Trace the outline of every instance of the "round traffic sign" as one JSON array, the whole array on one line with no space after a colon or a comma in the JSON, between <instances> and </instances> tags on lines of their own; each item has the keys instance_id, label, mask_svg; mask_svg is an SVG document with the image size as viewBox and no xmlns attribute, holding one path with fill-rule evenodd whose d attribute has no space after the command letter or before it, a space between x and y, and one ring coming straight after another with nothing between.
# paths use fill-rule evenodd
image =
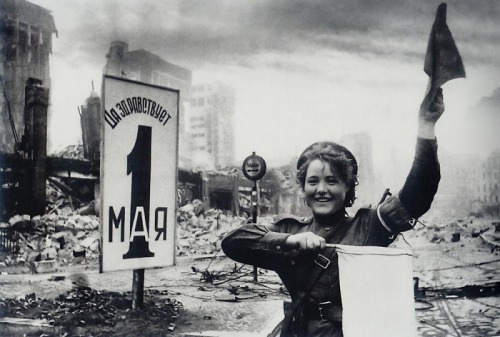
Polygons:
<instances>
[{"instance_id":1,"label":"round traffic sign","mask_svg":"<svg viewBox=\"0 0 500 337\"><path fill-rule=\"evenodd\" d=\"M254 152L244 160L242 168L243 173L247 179L254 180L254 181L259 180L265 175L266 171L266 164L263 158L257 155Z\"/></svg>"}]
</instances>

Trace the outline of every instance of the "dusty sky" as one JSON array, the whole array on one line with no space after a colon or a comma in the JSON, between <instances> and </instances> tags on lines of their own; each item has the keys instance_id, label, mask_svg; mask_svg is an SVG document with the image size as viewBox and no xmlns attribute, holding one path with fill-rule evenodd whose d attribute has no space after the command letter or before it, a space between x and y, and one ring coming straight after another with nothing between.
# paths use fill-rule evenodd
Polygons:
<instances>
[{"instance_id":1,"label":"dusty sky","mask_svg":"<svg viewBox=\"0 0 500 337\"><path fill-rule=\"evenodd\" d=\"M194 83L218 80L233 86L236 91L236 155L242 160L254 150L272 164L285 163L313 141L328 139L337 140L344 134L367 131L373 136L376 162L387 162L387 153L402 152L411 157L416 133L416 115L427 84L427 77L422 69L429 33L440 1L376 1L354 0L331 1L255 0L247 1L213 0L152 1L146 0L31 0L35 3L52 11L58 31L58 37L53 40L52 73L52 114L50 134L51 152L81 141L77 107L89 96L92 81L99 92L102 72L111 40L122 40L128 42L130 50L145 49L192 71ZM461 1L448 1L448 23L464 62L468 78L451 81L444 86L446 110L437 130L441 151L448 153L478 153L484 157L499 143L486 134L471 135L470 126L483 117L476 110L482 98L491 96L500 85L500 1Z\"/></svg>"}]
</instances>

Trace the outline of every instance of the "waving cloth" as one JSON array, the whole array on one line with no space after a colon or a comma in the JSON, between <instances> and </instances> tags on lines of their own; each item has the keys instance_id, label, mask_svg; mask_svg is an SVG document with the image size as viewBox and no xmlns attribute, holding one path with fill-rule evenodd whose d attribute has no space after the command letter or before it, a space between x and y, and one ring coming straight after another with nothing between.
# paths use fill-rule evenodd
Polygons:
<instances>
[{"instance_id":1,"label":"waving cloth","mask_svg":"<svg viewBox=\"0 0 500 337\"><path fill-rule=\"evenodd\" d=\"M392 248L368 246L357 246L337 245L340 286L343 311L343 329L344 337L416 337L412 267L412 255L409 250Z\"/></svg>"},{"instance_id":2,"label":"waving cloth","mask_svg":"<svg viewBox=\"0 0 500 337\"><path fill-rule=\"evenodd\" d=\"M435 20L429 37L424 66L424 72L429 76L429 80L426 95L421 105L421 109L427 109L434 98L438 90L443 84L452 79L465 77L465 71L462 60L451 33L446 22L446 3L442 3L438 7Z\"/></svg>"}]
</instances>

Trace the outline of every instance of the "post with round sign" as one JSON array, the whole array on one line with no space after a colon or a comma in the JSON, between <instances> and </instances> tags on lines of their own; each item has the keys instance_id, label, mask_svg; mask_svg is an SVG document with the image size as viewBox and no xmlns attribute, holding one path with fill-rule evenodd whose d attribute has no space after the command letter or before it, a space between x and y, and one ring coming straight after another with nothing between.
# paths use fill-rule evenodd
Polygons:
<instances>
[{"instance_id":1,"label":"post with round sign","mask_svg":"<svg viewBox=\"0 0 500 337\"><path fill-rule=\"evenodd\" d=\"M254 185L252 189L252 213L253 223L257 224L257 218L259 214L259 200L260 198L259 181L265 175L266 171L266 163L263 158L255 154L255 152L252 152L252 155L248 156L244 161L242 166L242 170L245 177L250 180L254 181ZM254 281L257 281L258 279L257 267L254 265Z\"/></svg>"}]
</instances>

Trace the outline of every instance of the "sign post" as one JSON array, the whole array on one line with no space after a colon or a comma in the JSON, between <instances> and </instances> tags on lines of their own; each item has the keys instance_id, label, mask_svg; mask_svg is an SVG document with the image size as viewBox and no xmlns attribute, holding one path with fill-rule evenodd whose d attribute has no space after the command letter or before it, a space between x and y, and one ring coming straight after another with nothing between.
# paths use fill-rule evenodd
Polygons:
<instances>
[{"instance_id":1,"label":"sign post","mask_svg":"<svg viewBox=\"0 0 500 337\"><path fill-rule=\"evenodd\" d=\"M265 175L266 171L266 163L263 158L255 154L255 152L252 152L252 155L245 158L242 168L243 173L247 179L254 181L254 185L252 189L252 209L253 207L252 215L253 223L257 224L257 218L260 214L259 209L259 200L260 198L259 181ZM254 266L254 281L258 282L258 271L256 266Z\"/></svg>"},{"instance_id":2,"label":"sign post","mask_svg":"<svg viewBox=\"0 0 500 337\"><path fill-rule=\"evenodd\" d=\"M144 269L149 268L169 266L175 264L175 218L176 210L179 104L179 91L167 88L105 75L103 79L103 98L101 156L101 245L100 272L130 269L134 270L133 281L133 306L143 306Z\"/></svg>"}]
</instances>

